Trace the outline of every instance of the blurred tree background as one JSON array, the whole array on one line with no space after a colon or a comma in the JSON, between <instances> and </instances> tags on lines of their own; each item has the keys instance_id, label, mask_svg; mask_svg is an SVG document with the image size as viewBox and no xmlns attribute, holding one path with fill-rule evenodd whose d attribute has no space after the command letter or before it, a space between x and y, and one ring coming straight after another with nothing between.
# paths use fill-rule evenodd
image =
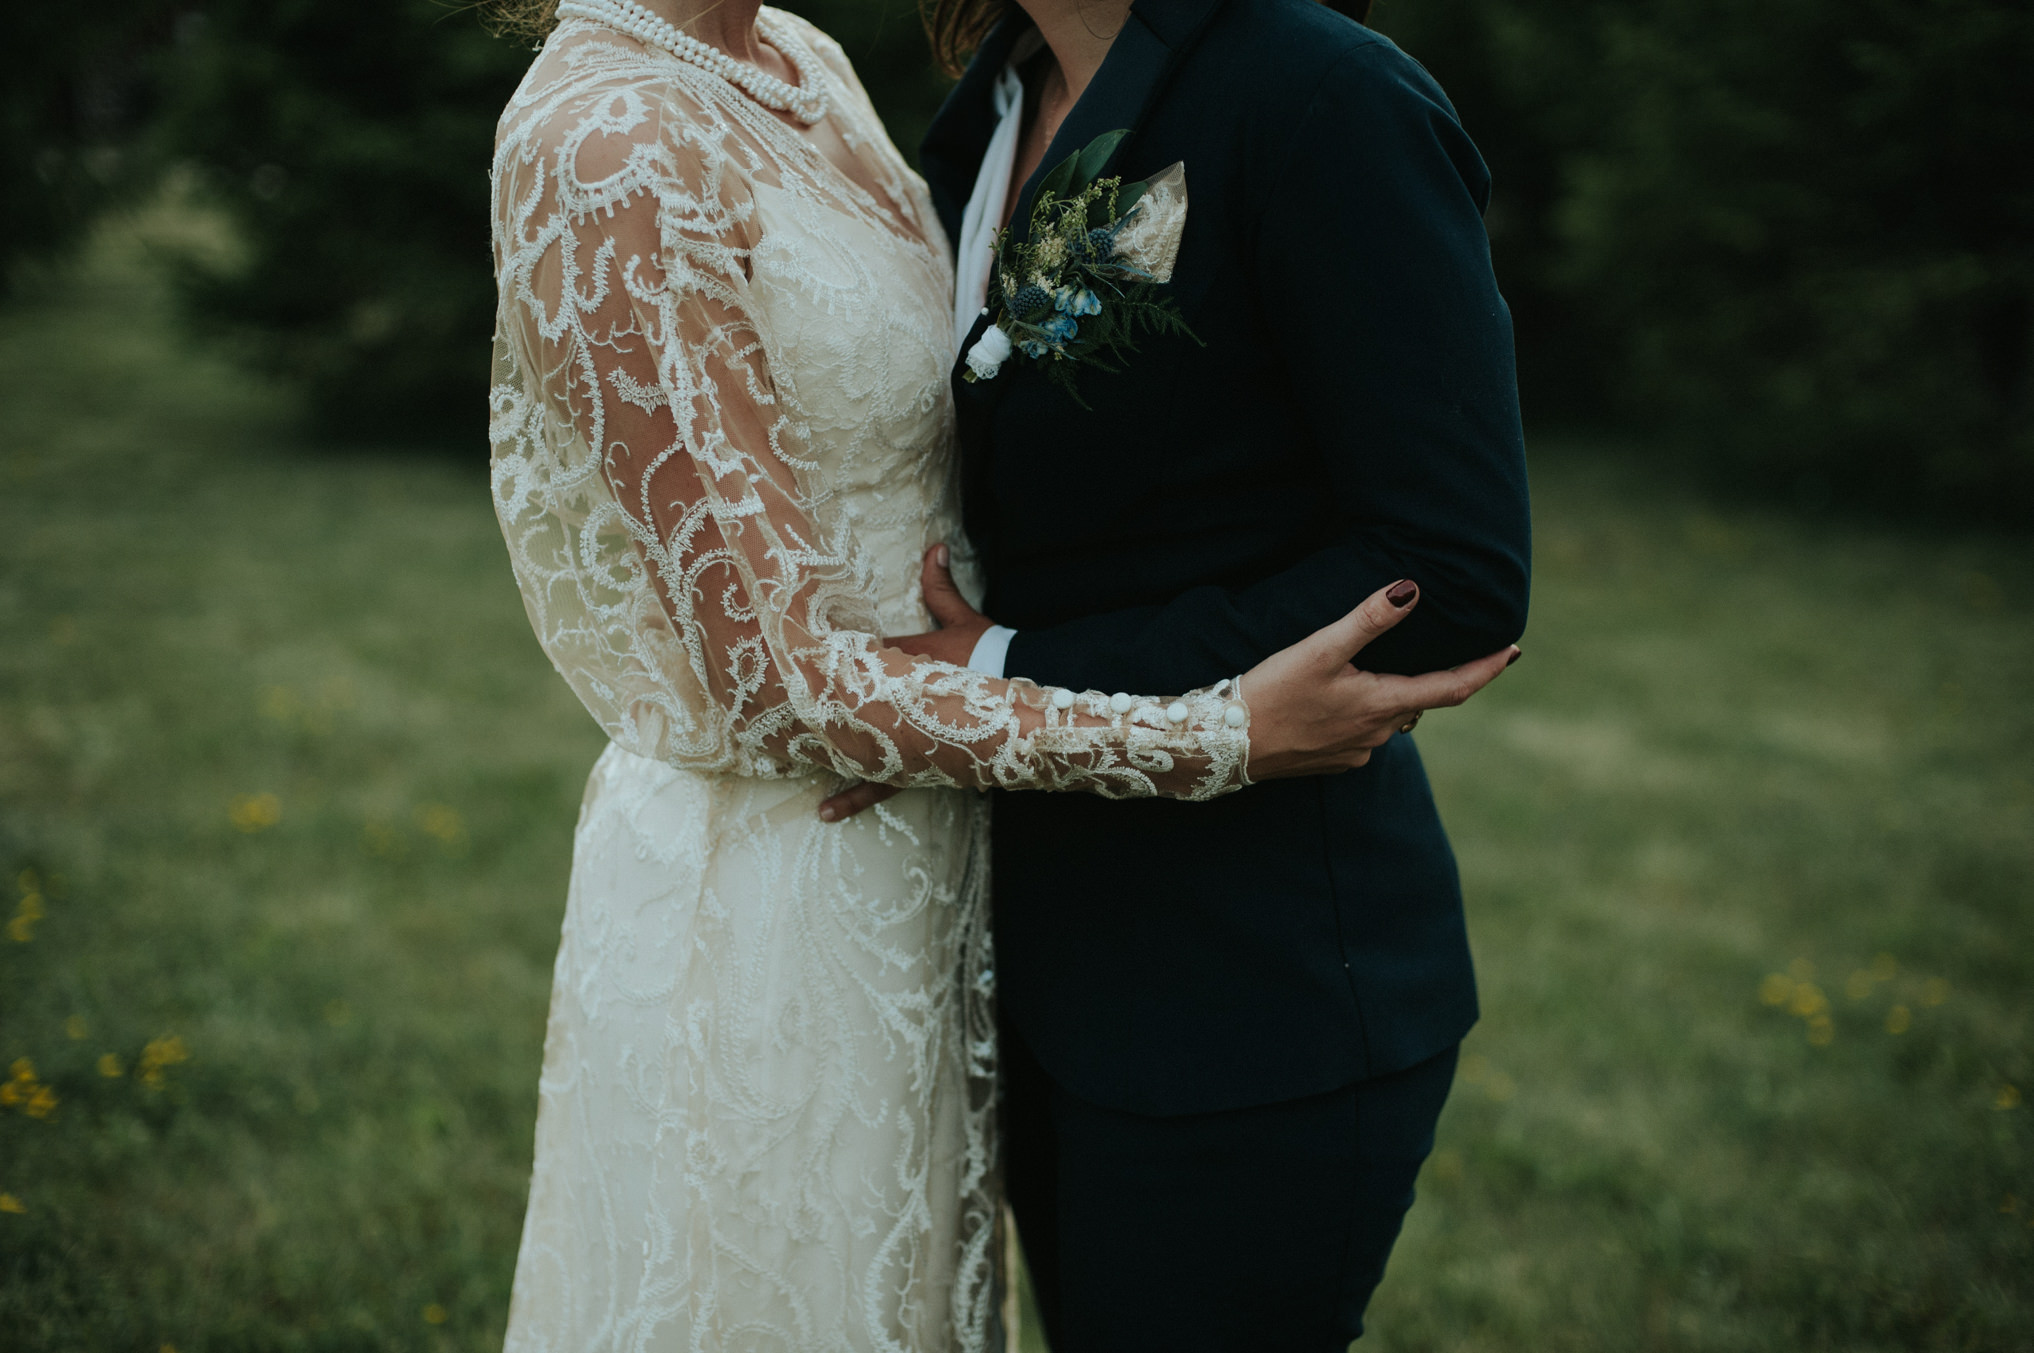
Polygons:
<instances>
[{"instance_id":1,"label":"blurred tree background","mask_svg":"<svg viewBox=\"0 0 2034 1353\"><path fill-rule=\"evenodd\" d=\"M13 262L75 241L99 207L165 186L227 214L232 247L188 252L176 261L187 320L301 391L306 427L325 440L395 438L469 453L483 424L494 302L488 250L488 165L495 119L531 57L529 42L490 34L477 8L430 0L372 0L364 6L313 0L119 0L83 26L56 10L37 9L53 60L4 93L12 123L9 199L18 204L0 246ZM901 142L913 145L943 92L908 0L822 0L797 6L843 42Z\"/></svg>"},{"instance_id":2,"label":"blurred tree background","mask_svg":"<svg viewBox=\"0 0 2034 1353\"><path fill-rule=\"evenodd\" d=\"M2021 527L2034 519L2034 88L2034 4L2007 0L1383 0L1373 19L1441 78L1496 170L1490 233L1518 324L1525 403L1534 428L1641 430L1650 449L1739 488L1812 507L1834 502ZM298 387L308 427L331 439L400 437L470 451L480 425L492 304L485 231L487 153L494 116L527 61L526 43L489 36L474 10L438 0L118 0L81 18L43 6L30 13L40 60L7 86L9 210L0 244L9 262L63 246L103 203L172 182L229 214L237 248L185 259L181 288L189 318ZM806 0L794 6L841 39L907 154L941 98L909 0Z\"/></svg>"},{"instance_id":3,"label":"blurred tree background","mask_svg":"<svg viewBox=\"0 0 2034 1353\"><path fill-rule=\"evenodd\" d=\"M1490 234L1517 320L1529 423L1642 427L1659 447L1736 484L1816 508L1832 499L1913 513L2026 524L2034 518L2034 168L2034 5L2011 0L1383 0L1378 21L1448 87L1496 172Z\"/></svg>"}]
</instances>

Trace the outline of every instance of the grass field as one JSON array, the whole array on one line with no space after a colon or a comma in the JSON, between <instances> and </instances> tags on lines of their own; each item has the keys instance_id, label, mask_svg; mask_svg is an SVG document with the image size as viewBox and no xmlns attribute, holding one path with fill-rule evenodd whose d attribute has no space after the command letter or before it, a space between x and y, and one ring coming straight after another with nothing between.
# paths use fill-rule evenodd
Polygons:
<instances>
[{"instance_id":1,"label":"grass field","mask_svg":"<svg viewBox=\"0 0 2034 1353\"><path fill-rule=\"evenodd\" d=\"M131 231L108 237L81 273L0 313L0 1068L0 1346L12 1350L480 1350L499 1346L526 1176L544 1009L577 798L600 740L529 637L487 503L478 433L470 464L292 446L278 397L173 335ZM2016 1350L2034 1339L2034 722L2034 548L1798 521L1704 503L1602 453L1543 457L1537 468L1540 576L1527 660L1469 709L1429 718L1420 733L1465 869L1486 1009L1364 1347L1375 1350Z\"/></svg>"}]
</instances>

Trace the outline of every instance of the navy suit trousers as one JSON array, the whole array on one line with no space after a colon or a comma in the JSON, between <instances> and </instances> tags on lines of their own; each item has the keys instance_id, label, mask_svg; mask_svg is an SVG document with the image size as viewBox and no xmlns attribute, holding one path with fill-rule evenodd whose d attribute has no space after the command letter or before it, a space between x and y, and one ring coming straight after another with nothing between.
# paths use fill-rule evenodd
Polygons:
<instances>
[{"instance_id":1,"label":"navy suit trousers","mask_svg":"<svg viewBox=\"0 0 2034 1353\"><path fill-rule=\"evenodd\" d=\"M1103 1108L1078 1099L1053 1082L1007 1027L1003 1038L1006 1184L1051 1348L1062 1353L1340 1353L1363 1332L1363 1312L1385 1269L1454 1076L1457 1048L1401 1071L1302 1099L1221 1112L1160 1117Z\"/></svg>"}]
</instances>

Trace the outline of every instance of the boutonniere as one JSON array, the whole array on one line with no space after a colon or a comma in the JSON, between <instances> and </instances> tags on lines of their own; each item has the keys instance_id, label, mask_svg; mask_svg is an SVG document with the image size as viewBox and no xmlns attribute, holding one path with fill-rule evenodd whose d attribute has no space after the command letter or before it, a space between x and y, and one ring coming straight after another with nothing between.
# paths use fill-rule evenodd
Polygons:
<instances>
[{"instance_id":1,"label":"boutonniere","mask_svg":"<svg viewBox=\"0 0 2034 1353\"><path fill-rule=\"evenodd\" d=\"M1007 228L998 235L986 306L995 320L966 354L966 381L992 379L1013 356L1035 362L1079 403L1074 373L1084 365L1115 373L1140 332L1183 335L1199 342L1163 288L1170 281L1185 220L1187 200L1183 162L1140 182L1124 184L1119 177L1095 177L1128 129L1106 133L1054 168L1042 181L1032 207L1028 234L1020 240Z\"/></svg>"}]
</instances>

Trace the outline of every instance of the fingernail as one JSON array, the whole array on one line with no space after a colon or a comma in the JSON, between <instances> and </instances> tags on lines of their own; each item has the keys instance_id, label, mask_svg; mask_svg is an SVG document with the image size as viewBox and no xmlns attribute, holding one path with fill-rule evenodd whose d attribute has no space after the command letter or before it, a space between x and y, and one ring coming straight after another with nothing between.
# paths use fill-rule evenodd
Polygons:
<instances>
[{"instance_id":1,"label":"fingernail","mask_svg":"<svg viewBox=\"0 0 2034 1353\"><path fill-rule=\"evenodd\" d=\"M835 820L837 816L837 810L831 806L824 806L819 810L819 815L823 821L831 822Z\"/></svg>"},{"instance_id":2,"label":"fingernail","mask_svg":"<svg viewBox=\"0 0 2034 1353\"><path fill-rule=\"evenodd\" d=\"M1386 599L1395 607L1402 609L1408 606L1418 595L1418 586L1412 580L1402 580L1391 587L1386 594Z\"/></svg>"},{"instance_id":3,"label":"fingernail","mask_svg":"<svg viewBox=\"0 0 2034 1353\"><path fill-rule=\"evenodd\" d=\"M1507 668L1517 662L1522 656L1522 650L1516 647L1514 647L1510 656L1507 661Z\"/></svg>"},{"instance_id":4,"label":"fingernail","mask_svg":"<svg viewBox=\"0 0 2034 1353\"><path fill-rule=\"evenodd\" d=\"M936 563L943 568L949 567L950 556L949 547L942 543L936 550Z\"/></svg>"}]
</instances>

